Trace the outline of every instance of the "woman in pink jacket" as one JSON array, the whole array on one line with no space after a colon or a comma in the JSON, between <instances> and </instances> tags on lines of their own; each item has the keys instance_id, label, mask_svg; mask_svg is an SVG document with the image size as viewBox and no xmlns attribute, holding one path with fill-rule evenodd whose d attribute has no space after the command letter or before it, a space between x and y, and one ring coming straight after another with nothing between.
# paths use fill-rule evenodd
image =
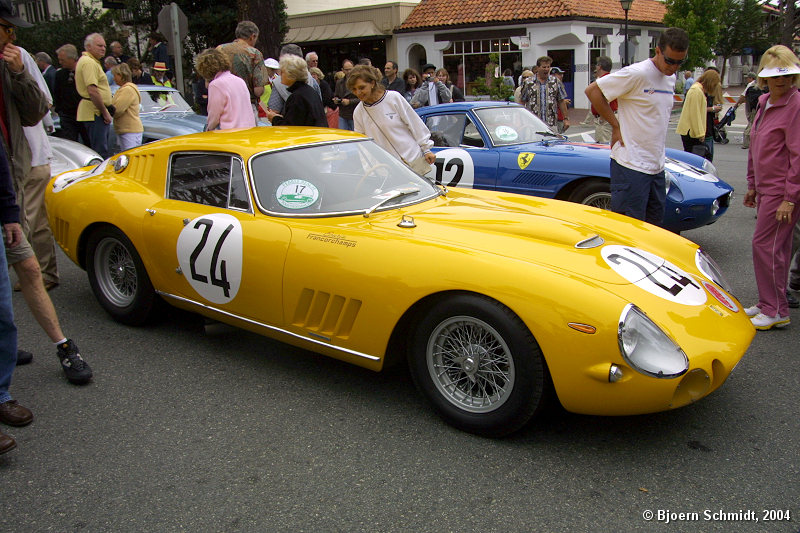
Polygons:
<instances>
[{"instance_id":1,"label":"woman in pink jacket","mask_svg":"<svg viewBox=\"0 0 800 533\"><path fill-rule=\"evenodd\" d=\"M795 207L800 200L800 137L797 133L797 125L800 121L800 61L789 48L778 44L766 51L759 66L758 82L761 87L767 86L769 93L760 97L751 133L747 178L748 190L744 198L744 206L757 208L757 219L752 245L755 276L759 298L758 304L745 310L757 330L765 330L788 325L790 321L786 290L791 251L792 230L800 217L800 208Z\"/></svg>"},{"instance_id":2,"label":"woman in pink jacket","mask_svg":"<svg viewBox=\"0 0 800 533\"><path fill-rule=\"evenodd\" d=\"M246 83L242 79L230 72L230 61L224 53L216 49L208 49L198 55L195 61L196 70L206 81L208 85L207 122L207 130L219 129L248 128L256 126L255 119L250 101L250 95Z\"/></svg>"}]
</instances>

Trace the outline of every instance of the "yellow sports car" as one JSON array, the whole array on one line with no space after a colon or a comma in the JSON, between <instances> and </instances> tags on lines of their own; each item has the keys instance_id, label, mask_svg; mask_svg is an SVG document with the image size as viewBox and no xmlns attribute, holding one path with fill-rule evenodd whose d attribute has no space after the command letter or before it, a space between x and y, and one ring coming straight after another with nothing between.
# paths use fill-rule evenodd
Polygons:
<instances>
[{"instance_id":1,"label":"yellow sports car","mask_svg":"<svg viewBox=\"0 0 800 533\"><path fill-rule=\"evenodd\" d=\"M572 412L605 415L648 413L685 406L720 387L748 348L755 331L712 260L693 243L656 227L589 206L527 196L469 189L447 190L413 173L369 139L353 132L308 128L272 127L174 137L127 151L93 167L56 176L45 195L55 239L72 260L86 270L96 299L115 320L140 325L152 317L163 302L377 371L394 357L407 357L416 385L448 424L475 433L498 437L522 427L553 397Z\"/></svg>"}]
</instances>

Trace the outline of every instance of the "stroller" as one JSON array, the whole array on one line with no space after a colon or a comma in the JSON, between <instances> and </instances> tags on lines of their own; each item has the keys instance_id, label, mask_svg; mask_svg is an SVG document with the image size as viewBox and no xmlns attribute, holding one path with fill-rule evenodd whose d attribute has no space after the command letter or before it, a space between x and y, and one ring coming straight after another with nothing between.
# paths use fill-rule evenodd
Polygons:
<instances>
[{"instance_id":1,"label":"stroller","mask_svg":"<svg viewBox=\"0 0 800 533\"><path fill-rule=\"evenodd\" d=\"M721 144L727 144L729 141L724 127L731 125L735 118L735 107L730 107L725 113L721 119L715 119L714 122L713 133L714 141Z\"/></svg>"}]
</instances>

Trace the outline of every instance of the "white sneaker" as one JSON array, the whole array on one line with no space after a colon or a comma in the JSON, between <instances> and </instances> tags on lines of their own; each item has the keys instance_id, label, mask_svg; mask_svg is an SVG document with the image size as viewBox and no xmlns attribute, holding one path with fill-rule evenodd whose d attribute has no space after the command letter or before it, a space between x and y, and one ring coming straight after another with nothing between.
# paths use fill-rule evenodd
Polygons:
<instances>
[{"instance_id":1,"label":"white sneaker","mask_svg":"<svg viewBox=\"0 0 800 533\"><path fill-rule=\"evenodd\" d=\"M745 315L752 318L759 314L761 312L760 308L756 305L744 309Z\"/></svg>"},{"instance_id":2,"label":"white sneaker","mask_svg":"<svg viewBox=\"0 0 800 533\"><path fill-rule=\"evenodd\" d=\"M779 314L774 317L770 317L761 313L759 313L750 319L755 328L759 330L768 330L774 327L777 328L781 328L790 324L790 316L782 317Z\"/></svg>"}]
</instances>

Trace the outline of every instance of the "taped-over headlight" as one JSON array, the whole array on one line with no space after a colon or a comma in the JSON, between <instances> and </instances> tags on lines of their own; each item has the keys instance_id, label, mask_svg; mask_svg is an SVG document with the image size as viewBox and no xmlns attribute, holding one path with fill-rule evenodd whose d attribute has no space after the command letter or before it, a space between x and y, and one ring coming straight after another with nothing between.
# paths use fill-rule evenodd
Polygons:
<instances>
[{"instance_id":1,"label":"taped-over headlight","mask_svg":"<svg viewBox=\"0 0 800 533\"><path fill-rule=\"evenodd\" d=\"M660 378L673 378L684 374L688 369L688 358L681 348L675 343L652 321L637 307L632 304L628 304L623 311L619 320L618 339L621 353L625 361L634 369L643 374Z\"/></svg>"},{"instance_id":2,"label":"taped-over headlight","mask_svg":"<svg viewBox=\"0 0 800 533\"><path fill-rule=\"evenodd\" d=\"M733 294L730 285L722 274L717 264L711 257L699 248L696 253L696 265L701 272L709 279L721 287L730 294Z\"/></svg>"}]
</instances>

